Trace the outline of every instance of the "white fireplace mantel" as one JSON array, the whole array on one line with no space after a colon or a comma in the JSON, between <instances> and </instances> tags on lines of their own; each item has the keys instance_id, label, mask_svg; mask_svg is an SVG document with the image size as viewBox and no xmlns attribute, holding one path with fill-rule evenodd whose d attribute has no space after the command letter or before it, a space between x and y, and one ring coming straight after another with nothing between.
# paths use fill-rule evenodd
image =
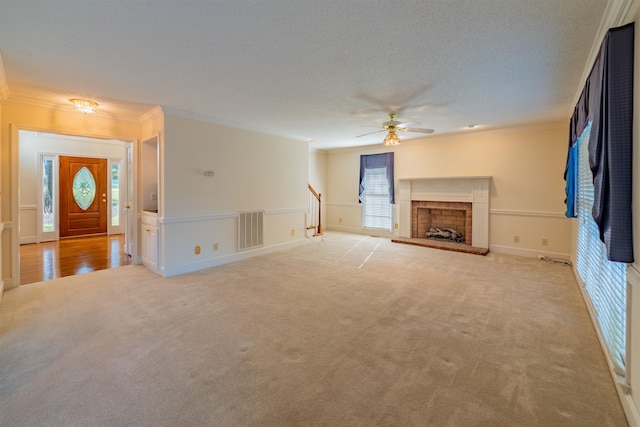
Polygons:
<instances>
[{"instance_id":1,"label":"white fireplace mantel","mask_svg":"<svg viewBox=\"0 0 640 427\"><path fill-rule=\"evenodd\" d=\"M489 192L491 176L464 176L462 177L436 177L399 179L398 191L399 201L399 236L411 238L411 201L472 202L472 246L489 249Z\"/></svg>"}]
</instances>

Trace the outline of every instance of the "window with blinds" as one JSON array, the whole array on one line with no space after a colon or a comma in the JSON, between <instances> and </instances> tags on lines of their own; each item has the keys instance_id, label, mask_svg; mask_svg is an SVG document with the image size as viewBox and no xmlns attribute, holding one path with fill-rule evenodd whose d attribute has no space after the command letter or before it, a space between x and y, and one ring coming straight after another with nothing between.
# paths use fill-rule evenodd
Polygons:
<instances>
[{"instance_id":1,"label":"window with blinds","mask_svg":"<svg viewBox=\"0 0 640 427\"><path fill-rule=\"evenodd\" d=\"M365 169L364 176L362 201L363 207L363 227L392 230L392 204L390 203L389 186L387 175L386 167L381 168Z\"/></svg>"},{"instance_id":2,"label":"window with blinds","mask_svg":"<svg viewBox=\"0 0 640 427\"><path fill-rule=\"evenodd\" d=\"M626 264L608 261L607 257L606 248L599 238L599 231L591 212L594 200L593 181L593 176L589 167L589 159L588 144L591 127L590 122L578 140L578 180L576 201L578 222L578 240L576 262L576 267L589 298L598 323L599 328L615 366L618 374L625 375L626 350Z\"/></svg>"}]
</instances>

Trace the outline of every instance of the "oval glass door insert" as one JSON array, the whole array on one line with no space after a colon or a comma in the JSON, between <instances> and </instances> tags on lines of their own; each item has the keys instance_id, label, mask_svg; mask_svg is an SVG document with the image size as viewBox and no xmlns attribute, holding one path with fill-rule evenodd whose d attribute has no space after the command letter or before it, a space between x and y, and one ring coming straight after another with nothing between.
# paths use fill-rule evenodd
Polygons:
<instances>
[{"instance_id":1,"label":"oval glass door insert","mask_svg":"<svg viewBox=\"0 0 640 427\"><path fill-rule=\"evenodd\" d=\"M91 172L84 166L78 170L73 180L73 196L78 206L83 210L88 209L95 199L96 191L96 182Z\"/></svg>"}]
</instances>

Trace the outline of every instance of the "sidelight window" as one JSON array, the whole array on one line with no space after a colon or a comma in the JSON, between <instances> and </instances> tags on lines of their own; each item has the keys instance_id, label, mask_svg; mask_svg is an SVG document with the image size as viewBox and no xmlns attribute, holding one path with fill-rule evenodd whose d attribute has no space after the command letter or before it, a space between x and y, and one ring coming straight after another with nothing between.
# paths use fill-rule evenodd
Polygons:
<instances>
[{"instance_id":1,"label":"sidelight window","mask_svg":"<svg viewBox=\"0 0 640 427\"><path fill-rule=\"evenodd\" d=\"M112 163L111 166L111 225L115 227L120 225L120 167L119 163Z\"/></svg>"},{"instance_id":2,"label":"sidelight window","mask_svg":"<svg viewBox=\"0 0 640 427\"><path fill-rule=\"evenodd\" d=\"M54 162L54 158L50 156L45 156L42 160L42 232L51 232L55 231L54 204L54 170L53 166Z\"/></svg>"}]
</instances>

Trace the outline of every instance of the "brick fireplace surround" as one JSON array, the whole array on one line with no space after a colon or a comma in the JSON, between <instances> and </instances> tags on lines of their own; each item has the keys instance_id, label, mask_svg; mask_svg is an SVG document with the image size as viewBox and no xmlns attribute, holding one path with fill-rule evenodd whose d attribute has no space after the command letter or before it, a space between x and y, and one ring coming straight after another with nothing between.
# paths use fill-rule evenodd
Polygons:
<instances>
[{"instance_id":1,"label":"brick fireplace surround","mask_svg":"<svg viewBox=\"0 0 640 427\"><path fill-rule=\"evenodd\" d=\"M412 227L411 238L426 238L427 233L431 227L438 228L452 228L462 234L462 243L472 246L472 204L467 202L448 202L426 201L412 201L412 211L411 215L412 223Z\"/></svg>"}]
</instances>

